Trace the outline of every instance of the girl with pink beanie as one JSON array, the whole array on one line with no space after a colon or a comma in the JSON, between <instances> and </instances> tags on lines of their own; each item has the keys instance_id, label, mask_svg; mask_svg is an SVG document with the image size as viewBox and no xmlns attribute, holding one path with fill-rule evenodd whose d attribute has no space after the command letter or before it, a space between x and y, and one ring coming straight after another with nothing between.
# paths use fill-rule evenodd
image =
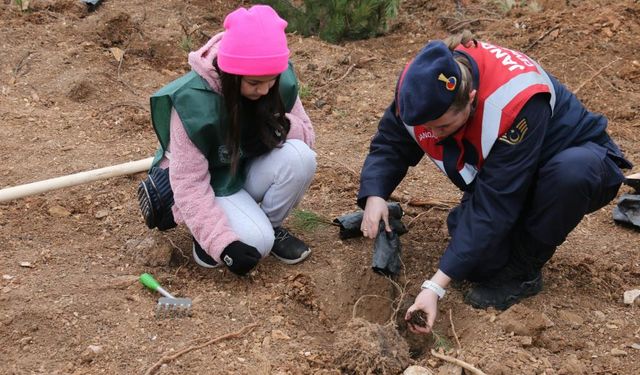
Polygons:
<instances>
[{"instance_id":1,"label":"girl with pink beanie","mask_svg":"<svg viewBox=\"0 0 640 375\"><path fill-rule=\"evenodd\" d=\"M270 7L258 4L248 9L240 8L229 14L224 21L225 31L212 37L202 48L188 55L192 71L165 86L151 97L152 122L160 144L149 178L141 185L139 196L147 224L163 230L184 222L193 235L193 254L195 262L201 266L212 268L224 264L234 273L242 276L253 269L261 259L270 253L286 264L302 262L311 252L307 245L282 227L283 221L302 198L312 179L316 168L316 155L313 150L315 134L298 95L298 83L290 62L285 31L287 23Z\"/></svg>"}]
</instances>

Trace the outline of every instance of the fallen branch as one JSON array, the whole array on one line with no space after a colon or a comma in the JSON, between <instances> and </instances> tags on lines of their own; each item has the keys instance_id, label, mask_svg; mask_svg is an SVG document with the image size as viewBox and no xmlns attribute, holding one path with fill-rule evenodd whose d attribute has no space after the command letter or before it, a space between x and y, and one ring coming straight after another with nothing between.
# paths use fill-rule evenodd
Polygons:
<instances>
[{"instance_id":1,"label":"fallen branch","mask_svg":"<svg viewBox=\"0 0 640 375\"><path fill-rule=\"evenodd\" d=\"M453 357L436 352L434 349L431 349L431 354L435 357L456 365L477 375L488 375L482 371L474 366L468 363Z\"/></svg>"},{"instance_id":2,"label":"fallen branch","mask_svg":"<svg viewBox=\"0 0 640 375\"><path fill-rule=\"evenodd\" d=\"M235 332L223 335L210 340L202 344L194 346L189 347L179 351L177 353L163 357L148 369L145 373L145 375L150 375L155 373L162 365L167 363L191 351L200 349L217 342L228 339L232 338L236 338L244 335L252 330L257 326L257 323L253 323L244 327L240 330Z\"/></svg>"},{"instance_id":3,"label":"fallen branch","mask_svg":"<svg viewBox=\"0 0 640 375\"><path fill-rule=\"evenodd\" d=\"M444 201L433 199L420 200L418 199L411 199L406 203L410 206L420 207L429 206L439 209L450 209L455 206L459 202L455 201L444 200Z\"/></svg>"},{"instance_id":4,"label":"fallen branch","mask_svg":"<svg viewBox=\"0 0 640 375\"><path fill-rule=\"evenodd\" d=\"M622 59L619 57L602 67L597 71L590 77L579 85L573 92L574 95L577 95L581 88L585 86L587 83L591 81L600 74L604 70L620 60Z\"/></svg>"},{"instance_id":5,"label":"fallen branch","mask_svg":"<svg viewBox=\"0 0 640 375\"><path fill-rule=\"evenodd\" d=\"M536 40L531 44L529 46L522 50L523 53L525 53L529 50L535 46L542 40L556 29L560 28L560 25L557 25L552 28L548 30L544 33Z\"/></svg>"},{"instance_id":6,"label":"fallen branch","mask_svg":"<svg viewBox=\"0 0 640 375\"><path fill-rule=\"evenodd\" d=\"M452 311L453 310L449 309L449 317L450 323L454 337L458 347L458 349L461 349L461 345L457 334L455 328L452 317Z\"/></svg>"}]
</instances>

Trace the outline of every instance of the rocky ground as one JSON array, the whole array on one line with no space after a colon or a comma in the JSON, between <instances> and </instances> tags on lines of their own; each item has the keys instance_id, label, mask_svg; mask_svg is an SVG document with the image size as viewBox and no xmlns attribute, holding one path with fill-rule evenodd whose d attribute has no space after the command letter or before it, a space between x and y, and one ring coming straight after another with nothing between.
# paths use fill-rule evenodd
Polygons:
<instances>
[{"instance_id":1,"label":"rocky ground","mask_svg":"<svg viewBox=\"0 0 640 375\"><path fill-rule=\"evenodd\" d=\"M190 257L191 239L184 227L162 234L149 231L142 221L134 194L143 174L110 179L0 203L0 374L246 373L251 374L396 374L415 363L437 374L461 374L429 351L433 348L471 364L488 374L640 374L640 323L638 307L623 304L623 291L640 287L639 232L613 224L610 205L586 217L546 267L544 292L504 312L476 310L462 303L463 289L453 289L441 304L434 335L415 337L397 320L423 280L432 273L447 242L446 213L461 195L427 160L412 170L393 196L402 203L409 232L402 237L404 272L394 282L371 272L372 242L361 239L339 240L337 228L324 222L354 210L360 169L381 114L389 103L399 70L428 41L468 27L483 40L525 51L571 88L590 109L608 115L611 134L634 163L640 166L640 2L632 0L555 1L405 0L390 32L386 36L336 45L290 33L289 41L304 103L317 131L318 173L299 209L322 219L313 225L292 219L287 224L314 248L311 258L298 266L286 266L269 257L249 276L241 279L221 268L213 271L199 268ZM186 53L220 30L224 15L247 1L105 0L93 13L76 0L31 0L22 12L12 0L0 1L0 168L0 188L151 157L157 144L149 122L148 96L188 70ZM190 318L162 320L153 317L157 295L143 288L136 279L143 272L152 273L169 291L194 299Z\"/></svg>"}]
</instances>

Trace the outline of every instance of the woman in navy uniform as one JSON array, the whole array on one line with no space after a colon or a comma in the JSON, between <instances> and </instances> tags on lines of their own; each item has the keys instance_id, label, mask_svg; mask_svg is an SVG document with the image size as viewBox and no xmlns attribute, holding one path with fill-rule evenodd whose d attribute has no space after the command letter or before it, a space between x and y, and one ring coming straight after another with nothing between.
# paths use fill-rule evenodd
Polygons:
<instances>
[{"instance_id":1,"label":"woman in navy uniform","mask_svg":"<svg viewBox=\"0 0 640 375\"><path fill-rule=\"evenodd\" d=\"M607 120L602 115L589 112L569 90L523 53L475 40L469 32L428 43L405 68L397 84L395 99L383 115L362 170L358 204L365 209L361 229L366 237L375 238L380 220L389 228L386 200L404 177L409 166L415 166L426 153L464 194L460 204L450 212L447 222L451 239L440 260L438 271L422 284L422 290L406 313L406 320L418 309L427 313L428 327L411 326L414 331L428 333L436 317L438 299L442 298L451 280L471 280L474 284L464 301L477 308L505 309L523 298L537 294L542 288L541 269L585 215L604 206L615 197L624 178L620 168L631 168L630 164L606 132Z\"/></svg>"}]
</instances>

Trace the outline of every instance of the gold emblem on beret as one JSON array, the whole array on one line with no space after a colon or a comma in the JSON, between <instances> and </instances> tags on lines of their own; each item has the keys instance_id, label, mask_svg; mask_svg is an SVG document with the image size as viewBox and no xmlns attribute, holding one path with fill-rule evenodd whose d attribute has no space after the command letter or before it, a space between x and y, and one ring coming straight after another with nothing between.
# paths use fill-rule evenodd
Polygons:
<instances>
[{"instance_id":1,"label":"gold emblem on beret","mask_svg":"<svg viewBox=\"0 0 640 375\"><path fill-rule=\"evenodd\" d=\"M445 88L450 91L451 91L455 90L457 83L457 77L453 76L447 78L443 73L439 73L438 80L444 82L445 84Z\"/></svg>"}]
</instances>

